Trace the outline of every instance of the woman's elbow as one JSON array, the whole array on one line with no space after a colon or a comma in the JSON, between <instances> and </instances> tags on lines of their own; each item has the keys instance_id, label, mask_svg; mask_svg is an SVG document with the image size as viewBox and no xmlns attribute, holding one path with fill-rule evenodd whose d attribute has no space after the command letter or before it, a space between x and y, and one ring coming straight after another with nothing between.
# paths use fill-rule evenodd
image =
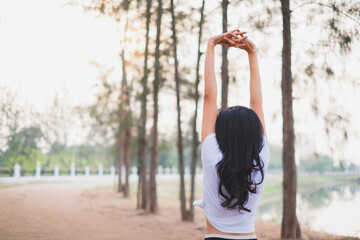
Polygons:
<instances>
[{"instance_id":1,"label":"woman's elbow","mask_svg":"<svg viewBox=\"0 0 360 240\"><path fill-rule=\"evenodd\" d=\"M216 101L217 99L217 93L209 92L208 93L204 93L204 98L203 96L204 101Z\"/></svg>"},{"instance_id":2,"label":"woman's elbow","mask_svg":"<svg viewBox=\"0 0 360 240\"><path fill-rule=\"evenodd\" d=\"M250 104L253 105L262 105L263 101L262 97L256 96L258 97L251 97L250 100Z\"/></svg>"}]
</instances>

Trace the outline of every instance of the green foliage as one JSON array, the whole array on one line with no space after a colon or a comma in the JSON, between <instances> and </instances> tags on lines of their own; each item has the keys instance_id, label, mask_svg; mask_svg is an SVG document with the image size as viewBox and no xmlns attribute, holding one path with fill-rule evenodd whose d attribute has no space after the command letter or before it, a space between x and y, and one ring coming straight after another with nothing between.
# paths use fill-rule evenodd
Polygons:
<instances>
[{"instance_id":1,"label":"green foliage","mask_svg":"<svg viewBox=\"0 0 360 240\"><path fill-rule=\"evenodd\" d=\"M46 166L50 169L57 165L61 168L70 168L71 163L74 162L77 168L84 168L85 166L89 166L96 169L101 162L106 169L111 166L115 166L115 151L113 151L113 147L105 147L101 145L81 145L68 147L61 145L55 145L50 151L47 155L47 159Z\"/></svg>"},{"instance_id":2,"label":"green foliage","mask_svg":"<svg viewBox=\"0 0 360 240\"><path fill-rule=\"evenodd\" d=\"M2 167L12 167L16 164L20 164L22 168L34 169L38 160L42 166L45 166L51 169L57 164L60 168L70 168L71 163L74 162L78 168L83 168L88 165L92 168L97 168L99 163L101 163L107 168L114 165L115 160L114 158L115 154L114 147L105 147L101 145L83 145L67 147L66 145L58 142L53 143L49 151L45 156L39 148L38 145L38 141L44 137L39 127L30 127L22 129L18 132L14 131L8 138L6 151L0 152L0 162Z\"/></svg>"},{"instance_id":3,"label":"green foliage","mask_svg":"<svg viewBox=\"0 0 360 240\"><path fill-rule=\"evenodd\" d=\"M120 21L121 16L125 13L124 12L128 11L130 7L132 1L128 0L116 1L96 0L93 0L91 4L89 6L85 7L85 10L90 11L92 11L100 13L100 15L105 15L113 17L116 21Z\"/></svg>"},{"instance_id":4,"label":"green foliage","mask_svg":"<svg viewBox=\"0 0 360 240\"><path fill-rule=\"evenodd\" d=\"M159 145L159 165L160 165L164 167L168 167L177 166L178 164L178 159L177 150L176 146L173 141L166 141L163 139L162 139Z\"/></svg>"},{"instance_id":5,"label":"green foliage","mask_svg":"<svg viewBox=\"0 0 360 240\"><path fill-rule=\"evenodd\" d=\"M32 148L37 148L37 141L42 137L42 133L40 128L38 127L30 127L28 128L22 129L22 130L17 133L15 130L14 133L9 136L8 141L8 145L9 149L14 150L18 150L19 152L23 149Z\"/></svg>"},{"instance_id":6,"label":"green foliage","mask_svg":"<svg viewBox=\"0 0 360 240\"><path fill-rule=\"evenodd\" d=\"M22 168L28 168L32 169L35 168L37 161L38 161L43 165L45 161L45 157L43 153L42 153L40 149L29 148L25 148L18 152L14 151L10 149L7 150L2 154L1 159L1 166L6 167L12 167L16 164L20 164Z\"/></svg>"},{"instance_id":7,"label":"green foliage","mask_svg":"<svg viewBox=\"0 0 360 240\"><path fill-rule=\"evenodd\" d=\"M333 160L327 155L325 155L321 156L316 153L312 155L311 154L308 158L301 160L301 161L300 165L303 170L308 171L318 171L322 173L326 171L328 171L332 170L333 166Z\"/></svg>"},{"instance_id":8,"label":"green foliage","mask_svg":"<svg viewBox=\"0 0 360 240\"><path fill-rule=\"evenodd\" d=\"M269 169L282 169L282 148L277 146L271 146L270 149L270 158Z\"/></svg>"},{"instance_id":9,"label":"green foliage","mask_svg":"<svg viewBox=\"0 0 360 240\"><path fill-rule=\"evenodd\" d=\"M40 127L30 127L22 129L18 132L14 131L8 138L7 144L7 148L1 155L1 165L7 167L13 167L15 163L20 165L25 168L32 168L36 166L36 162L39 161L43 164L45 162L45 158L43 154L39 148L38 149L37 143L42 137L42 133Z\"/></svg>"}]
</instances>

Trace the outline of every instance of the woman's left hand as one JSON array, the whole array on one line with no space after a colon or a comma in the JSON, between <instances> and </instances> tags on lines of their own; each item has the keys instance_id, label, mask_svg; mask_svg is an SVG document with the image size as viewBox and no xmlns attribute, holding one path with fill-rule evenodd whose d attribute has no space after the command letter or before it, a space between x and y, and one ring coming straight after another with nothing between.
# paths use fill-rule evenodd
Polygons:
<instances>
[{"instance_id":1,"label":"woman's left hand","mask_svg":"<svg viewBox=\"0 0 360 240\"><path fill-rule=\"evenodd\" d=\"M233 30L231 31L217 35L212 37L208 40L208 44L215 46L218 44L220 44L229 47L233 47L241 45L243 41L244 40L248 37L242 35L246 33L247 32L241 32L238 30ZM241 35L241 39L239 36L237 35ZM229 39L230 41L230 42L228 41ZM236 42L233 41L237 40L236 41Z\"/></svg>"},{"instance_id":2,"label":"woman's left hand","mask_svg":"<svg viewBox=\"0 0 360 240\"><path fill-rule=\"evenodd\" d=\"M242 49L249 53L254 52L256 52L256 47L254 43L246 36L243 35L247 32L241 32L238 30L234 30L236 31L232 31L229 35L223 37L220 42L219 44L220 44L227 47L233 47ZM241 37L240 39L238 36L239 34Z\"/></svg>"}]
</instances>

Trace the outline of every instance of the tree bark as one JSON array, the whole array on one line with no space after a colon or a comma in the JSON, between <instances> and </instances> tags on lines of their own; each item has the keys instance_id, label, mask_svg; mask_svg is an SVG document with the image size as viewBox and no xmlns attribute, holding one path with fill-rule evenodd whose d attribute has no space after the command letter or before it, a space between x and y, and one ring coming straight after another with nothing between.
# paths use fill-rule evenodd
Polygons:
<instances>
[{"instance_id":1,"label":"tree bark","mask_svg":"<svg viewBox=\"0 0 360 240\"><path fill-rule=\"evenodd\" d=\"M155 71L153 85L153 95L154 107L152 135L152 149L151 158L150 179L150 183L149 206L147 210L153 213L158 213L159 209L158 208L157 198L156 183L156 177L158 162L158 97L160 78L160 44L161 28L162 10L163 12L162 5L162 0L158 0L157 19L157 31L156 36L155 59Z\"/></svg>"},{"instance_id":2,"label":"tree bark","mask_svg":"<svg viewBox=\"0 0 360 240\"><path fill-rule=\"evenodd\" d=\"M147 0L146 15L146 26L145 45L144 68L144 75L142 79L142 88L143 88L141 96L141 111L139 123L138 152L138 170L139 178L137 198L137 208L140 208L140 194L141 196L141 208L146 210L147 202L147 191L146 168L146 150L147 146L146 131L147 109L147 104L148 86L147 88L148 80L148 54L149 38L149 34L151 14L151 10L152 0ZM141 188L141 194L139 193Z\"/></svg>"},{"instance_id":3,"label":"tree bark","mask_svg":"<svg viewBox=\"0 0 360 240\"><path fill-rule=\"evenodd\" d=\"M177 143L179 162L180 187L180 197L182 221L188 220L188 213L186 210L185 189L184 176L184 169L183 146L182 132L181 123L181 118L180 95L180 80L178 70L177 47L176 26L176 22L174 10L174 5L173 0L171 0L170 4L170 9L172 17L172 28L173 50L175 64L174 67L174 73L176 88L177 110L177 131L178 129Z\"/></svg>"},{"instance_id":4,"label":"tree bark","mask_svg":"<svg viewBox=\"0 0 360 240\"><path fill-rule=\"evenodd\" d=\"M119 193L123 192L122 183L121 166L122 168L122 151L123 147L122 140L122 136L121 127L119 123L119 129L117 135L117 158L118 178L118 185L117 192ZM120 114L121 109L119 109L119 118L121 122L121 112Z\"/></svg>"},{"instance_id":5,"label":"tree bark","mask_svg":"<svg viewBox=\"0 0 360 240\"><path fill-rule=\"evenodd\" d=\"M124 197L129 197L129 183L130 167L129 154L131 137L131 112L129 111L127 112L126 121L128 123L126 123L124 135L125 140L124 149L124 155L125 175L125 181L123 191Z\"/></svg>"},{"instance_id":6,"label":"tree bark","mask_svg":"<svg viewBox=\"0 0 360 240\"><path fill-rule=\"evenodd\" d=\"M225 109L227 107L228 95L228 86L229 82L228 67L228 63L227 52L228 48L224 46L222 46L222 68L221 66L222 74L222 88L221 105L221 109ZM227 11L229 3L229 1L227 0L222 0L222 8L223 18L222 22L223 28L223 32L227 32Z\"/></svg>"},{"instance_id":7,"label":"tree bark","mask_svg":"<svg viewBox=\"0 0 360 240\"><path fill-rule=\"evenodd\" d=\"M295 159L295 149L294 145L295 141L294 127L293 110L292 83L293 82L291 70L291 34L290 13L289 0L281 0L281 4L283 17L283 39L282 62L282 103L283 125L283 151L282 155L283 161L283 214L282 221L281 238L301 238L301 233L296 214L296 201L297 181L297 177Z\"/></svg>"},{"instance_id":8,"label":"tree bark","mask_svg":"<svg viewBox=\"0 0 360 240\"><path fill-rule=\"evenodd\" d=\"M123 194L124 192L124 197L129 197L129 171L130 167L129 156L129 149L131 138L131 122L130 117L131 119L130 100L130 90L127 81L126 72L125 53L124 49L121 54L122 64L123 77L122 81L121 94L122 108L121 106L123 124L122 129L123 129L121 137L122 138L123 162L125 169L125 182L122 188ZM120 178L121 180L120 168L119 177L119 182L121 183ZM125 32L126 35L126 29Z\"/></svg>"},{"instance_id":9,"label":"tree bark","mask_svg":"<svg viewBox=\"0 0 360 240\"><path fill-rule=\"evenodd\" d=\"M202 0L201 15L199 25L199 35L198 42L197 61L196 70L195 93L195 98L194 96L195 104L195 109L193 121L192 134L192 144L191 167L191 183L190 206L190 215L189 217L191 221L194 221L194 208L193 204L195 191L195 185L196 165L198 156L197 155L199 143L197 128L197 114L198 108L199 92L198 85L199 87L200 77L199 72L200 66L200 62L201 56L202 54L200 50L202 34L202 28L204 21L204 14L205 0Z\"/></svg>"}]
</instances>

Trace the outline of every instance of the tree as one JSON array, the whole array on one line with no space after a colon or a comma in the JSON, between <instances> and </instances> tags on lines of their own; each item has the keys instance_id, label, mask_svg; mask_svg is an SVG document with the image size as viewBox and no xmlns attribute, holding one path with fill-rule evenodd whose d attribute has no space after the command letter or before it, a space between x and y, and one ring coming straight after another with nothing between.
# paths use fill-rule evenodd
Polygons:
<instances>
[{"instance_id":1,"label":"tree","mask_svg":"<svg viewBox=\"0 0 360 240\"><path fill-rule=\"evenodd\" d=\"M20 119L22 119L26 116L23 115L24 111L17 102L16 100L18 96L16 94L5 88L0 88L1 93L0 100L0 140L2 140L0 143L0 149L6 146L8 142L7 138L20 128Z\"/></svg>"},{"instance_id":2,"label":"tree","mask_svg":"<svg viewBox=\"0 0 360 240\"><path fill-rule=\"evenodd\" d=\"M282 62L282 102L283 124L283 152L282 156L283 162L283 210L282 225L281 238L301 238L301 233L300 228L296 214L296 201L297 179L295 159L295 149L294 145L295 141L294 127L293 110L292 83L293 82L291 70L291 36L290 13L290 0L281 0L281 5L283 20L283 39Z\"/></svg>"},{"instance_id":3,"label":"tree","mask_svg":"<svg viewBox=\"0 0 360 240\"><path fill-rule=\"evenodd\" d=\"M127 82L126 72L125 51L126 48L124 43L124 47L121 53L122 65L122 69L123 77L121 86L120 103L119 112L120 118L119 123L123 126L119 126L120 131L119 132L120 137L118 141L119 143L119 150L123 151L122 159L119 158L118 166L119 181L118 188L118 192L123 191L125 197L129 197L129 183L130 169L129 150L131 139L131 130L132 126L131 121L130 95L131 90ZM125 167L125 183L122 187L120 190L121 182L121 173L122 161ZM126 22L125 35L126 35L127 31L128 22ZM125 38L125 43L126 41L126 36Z\"/></svg>"},{"instance_id":4,"label":"tree","mask_svg":"<svg viewBox=\"0 0 360 240\"><path fill-rule=\"evenodd\" d=\"M280 0L281 4L283 23L283 40L282 63L282 86L283 126L283 169L284 173L283 178L283 215L281 235L282 238L301 238L301 233L299 224L296 215L296 176L295 153L295 136L294 129L293 106L292 83L293 85L291 58L292 47L291 42L291 28L290 19L291 15L295 10L307 5L316 5L321 7L317 11L323 12L325 8L333 10L330 19L325 19L327 31L329 35L316 48L316 52L320 52L320 47L330 48L335 49L334 45L338 45L341 53L348 53L351 49L351 44L354 38L360 34L357 29L354 30L344 25L343 17L354 22L360 26L358 19L360 6L358 2L350 4L339 3L332 1L328 3L308 2L301 4L290 12L290 0ZM330 68L325 59L322 65L326 67L322 68L327 76L335 74L331 68ZM333 124L347 119L340 117L335 113L335 119L328 121ZM305 72L308 76L312 76L314 68L310 65L306 67ZM316 93L314 97L313 111L317 114L318 106L316 99ZM315 8L308 12L311 14L310 20L314 16L322 16L314 14ZM327 119L334 114L328 114L325 118L325 124L327 128ZM344 130L344 137L346 141L347 132ZM316 89L316 84L315 80L312 88ZM309 51L314 53L315 51Z\"/></svg>"},{"instance_id":5,"label":"tree","mask_svg":"<svg viewBox=\"0 0 360 240\"><path fill-rule=\"evenodd\" d=\"M228 67L227 47L223 46L222 47L222 65L221 70L222 70L221 74L222 78L222 86L221 105L221 109L227 108L228 92L229 77L228 68ZM223 32L227 32L227 24L228 26L227 20L228 22L227 16L229 1L227 0L222 0L222 24Z\"/></svg>"},{"instance_id":6,"label":"tree","mask_svg":"<svg viewBox=\"0 0 360 240\"><path fill-rule=\"evenodd\" d=\"M43 136L41 129L37 126L31 126L33 127L24 128L20 130L16 130L8 137L7 144L7 148L5 152L1 155L1 161L3 166L11 167L15 164L19 164L25 168L33 168L36 166L36 162L39 161L43 164L45 163L45 158L38 146L38 143Z\"/></svg>"},{"instance_id":7,"label":"tree","mask_svg":"<svg viewBox=\"0 0 360 240\"><path fill-rule=\"evenodd\" d=\"M137 195L137 208L140 208L140 185L141 187L141 208L145 209L147 204L147 200L146 165L146 150L147 146L146 131L147 109L147 104L148 86L147 88L148 80L148 63L149 33L151 16L151 12L152 0L146 0L146 27L145 42L144 65L144 75L141 82L142 86L141 103L141 110L139 122L139 134L138 141L139 139L138 148L138 167L139 179Z\"/></svg>"},{"instance_id":8,"label":"tree","mask_svg":"<svg viewBox=\"0 0 360 240\"><path fill-rule=\"evenodd\" d=\"M46 155L45 167L57 165L67 165L66 167L70 166L71 162L75 160L69 157L70 154L66 151L68 142L69 127L74 124L74 109L70 105L69 99L69 94L66 90L65 93L61 94L57 93L55 97L51 106L47 108L45 112L39 114L39 125L42 131L44 141L49 149Z\"/></svg>"},{"instance_id":9,"label":"tree","mask_svg":"<svg viewBox=\"0 0 360 240\"><path fill-rule=\"evenodd\" d=\"M193 120L192 125L192 143L191 166L191 183L190 206L190 215L189 217L193 222L194 218L194 207L193 205L195 189L195 181L196 167L198 156L197 157L199 143L197 127L197 116L199 96L199 90L198 88L200 80L199 70L200 68L200 61L202 54L200 50L201 41L202 37L202 33L204 20L204 16L205 0L202 0L202 5L200 11L199 32L197 52L196 76L195 87L195 94L194 98L195 104L195 108Z\"/></svg>"},{"instance_id":10,"label":"tree","mask_svg":"<svg viewBox=\"0 0 360 240\"><path fill-rule=\"evenodd\" d=\"M125 57L126 55L128 27L129 13L131 5L131 1L125 0L118 2L109 2L105 0L96 0L88 9L99 11L102 14L113 17L119 23L124 12L125 14L125 25L123 31L124 38L122 41L120 56L122 63L122 78L121 85L118 97L117 108L115 111L117 113L116 117L117 127L115 131L116 142L118 146L117 150L118 168L118 192L124 192L124 197L128 197L129 193L129 178L130 172L129 150L131 139L131 127L132 129L131 118L130 97L131 91L127 78L127 66ZM125 164L125 184L122 184L122 168ZM104 87L108 87L111 85L107 85ZM116 91L114 88L113 90L110 91Z\"/></svg>"},{"instance_id":11,"label":"tree","mask_svg":"<svg viewBox=\"0 0 360 240\"><path fill-rule=\"evenodd\" d=\"M177 112L177 141L178 155L179 163L180 185L180 194L181 210L182 220L188 220L189 216L188 212L186 210L185 188L184 175L184 162L183 145L183 141L181 123L181 118L180 95L180 80L178 70L177 46L176 27L176 20L174 10L174 5L173 0L171 0L170 4L170 8L172 19L172 32L173 46L174 68L174 77L176 85Z\"/></svg>"},{"instance_id":12,"label":"tree","mask_svg":"<svg viewBox=\"0 0 360 240\"><path fill-rule=\"evenodd\" d=\"M126 14L125 24L123 34L124 32L124 37L121 51L120 56L122 63L122 77L120 93L119 98L119 112L118 110L119 117L118 124L119 124L117 136L118 150L118 192L123 192L125 197L129 197L129 183L130 169L129 152L129 148L131 140L131 119L130 96L131 90L128 83L127 76L127 72L125 56L127 44L128 24L128 14L130 6L130 1L122 1L122 7ZM122 184L122 170L123 164L125 167L125 185Z\"/></svg>"},{"instance_id":13,"label":"tree","mask_svg":"<svg viewBox=\"0 0 360 240\"><path fill-rule=\"evenodd\" d=\"M158 162L158 110L158 102L159 86L161 78L160 73L160 43L161 29L162 11L163 13L162 4L162 0L159 0L157 10L157 31L156 36L155 59L155 69L153 85L153 99L154 103L153 112L153 117L152 140L151 164L150 173L150 186L149 201L149 205L148 210L152 213L157 213L158 211L157 197L156 186L156 177Z\"/></svg>"}]
</instances>

